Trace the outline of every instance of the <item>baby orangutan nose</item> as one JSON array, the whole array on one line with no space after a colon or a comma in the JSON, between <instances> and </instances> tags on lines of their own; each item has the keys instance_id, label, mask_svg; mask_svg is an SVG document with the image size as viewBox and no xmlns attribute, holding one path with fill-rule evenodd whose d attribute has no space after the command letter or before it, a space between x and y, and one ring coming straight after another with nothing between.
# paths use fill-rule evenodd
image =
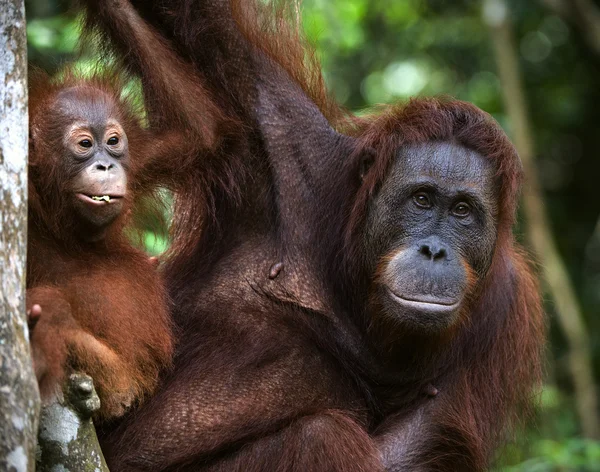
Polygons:
<instances>
[{"instance_id":1,"label":"baby orangutan nose","mask_svg":"<svg viewBox=\"0 0 600 472\"><path fill-rule=\"evenodd\" d=\"M95 168L98 171L108 171L114 168L115 166L111 163L107 161L97 161Z\"/></svg>"}]
</instances>

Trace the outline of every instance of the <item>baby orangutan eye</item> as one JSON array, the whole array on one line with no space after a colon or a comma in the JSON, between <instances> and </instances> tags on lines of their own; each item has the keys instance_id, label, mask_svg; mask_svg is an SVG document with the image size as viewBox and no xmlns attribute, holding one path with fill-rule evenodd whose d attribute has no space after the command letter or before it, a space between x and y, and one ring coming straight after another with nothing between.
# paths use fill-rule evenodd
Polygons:
<instances>
[{"instance_id":1,"label":"baby orangutan eye","mask_svg":"<svg viewBox=\"0 0 600 472\"><path fill-rule=\"evenodd\" d=\"M460 202L456 204L452 210L452 214L455 216L462 218L469 216L471 212L471 208L467 203L463 202Z\"/></svg>"},{"instance_id":2,"label":"baby orangutan eye","mask_svg":"<svg viewBox=\"0 0 600 472\"><path fill-rule=\"evenodd\" d=\"M119 138L117 137L112 137L108 139L107 144L113 146L119 143Z\"/></svg>"},{"instance_id":3,"label":"baby orangutan eye","mask_svg":"<svg viewBox=\"0 0 600 472\"><path fill-rule=\"evenodd\" d=\"M424 192L418 192L413 196L413 200L414 202L418 207L427 209L432 207L432 204L430 199L428 195Z\"/></svg>"},{"instance_id":4,"label":"baby orangutan eye","mask_svg":"<svg viewBox=\"0 0 600 472\"><path fill-rule=\"evenodd\" d=\"M92 141L88 139L84 139L78 142L79 146L83 147L84 148L88 148L92 147Z\"/></svg>"}]
</instances>

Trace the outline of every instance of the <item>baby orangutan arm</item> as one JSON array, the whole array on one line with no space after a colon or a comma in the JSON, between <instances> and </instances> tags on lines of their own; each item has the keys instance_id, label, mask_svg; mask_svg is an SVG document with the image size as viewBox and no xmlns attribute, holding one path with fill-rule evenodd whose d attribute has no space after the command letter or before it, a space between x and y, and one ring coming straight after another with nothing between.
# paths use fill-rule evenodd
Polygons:
<instances>
[{"instance_id":1,"label":"baby orangutan arm","mask_svg":"<svg viewBox=\"0 0 600 472\"><path fill-rule=\"evenodd\" d=\"M121 416L132 403L137 390L133 376L129 375L128 368L111 347L82 328L72 315L70 303L60 288L49 286L32 288L27 291L27 304L29 321L33 326L30 334L34 369L39 385L43 401L48 403L54 396L62 394L61 389L69 374L75 371L81 371L91 376L102 399L102 404L98 416L105 418Z\"/></svg>"}]
</instances>

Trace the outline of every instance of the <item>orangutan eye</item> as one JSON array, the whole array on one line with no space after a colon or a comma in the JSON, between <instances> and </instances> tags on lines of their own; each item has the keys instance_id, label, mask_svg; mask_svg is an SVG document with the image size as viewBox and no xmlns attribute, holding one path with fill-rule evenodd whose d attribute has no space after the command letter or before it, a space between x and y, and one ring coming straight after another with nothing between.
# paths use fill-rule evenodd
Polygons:
<instances>
[{"instance_id":1,"label":"orangutan eye","mask_svg":"<svg viewBox=\"0 0 600 472\"><path fill-rule=\"evenodd\" d=\"M117 137L112 137L108 139L107 144L111 146L113 146L119 143L119 138Z\"/></svg>"},{"instance_id":2,"label":"orangutan eye","mask_svg":"<svg viewBox=\"0 0 600 472\"><path fill-rule=\"evenodd\" d=\"M456 204L452 210L452 214L455 216L462 218L469 216L471 212L471 208L467 203L463 202L460 202Z\"/></svg>"},{"instance_id":3,"label":"orangutan eye","mask_svg":"<svg viewBox=\"0 0 600 472\"><path fill-rule=\"evenodd\" d=\"M84 139L78 142L79 146L83 147L84 148L88 148L92 147L92 141L88 139Z\"/></svg>"},{"instance_id":4,"label":"orangutan eye","mask_svg":"<svg viewBox=\"0 0 600 472\"><path fill-rule=\"evenodd\" d=\"M428 195L424 192L419 192L414 195L413 196L413 200L416 205L417 206L421 208L427 209L432 207L432 204L430 199Z\"/></svg>"}]
</instances>

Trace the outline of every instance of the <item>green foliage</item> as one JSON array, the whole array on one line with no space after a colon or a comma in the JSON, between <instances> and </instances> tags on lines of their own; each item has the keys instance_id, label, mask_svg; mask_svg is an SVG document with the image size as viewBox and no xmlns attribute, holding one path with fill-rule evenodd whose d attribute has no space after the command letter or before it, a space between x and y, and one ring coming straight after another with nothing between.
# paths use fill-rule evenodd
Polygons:
<instances>
[{"instance_id":1,"label":"green foliage","mask_svg":"<svg viewBox=\"0 0 600 472\"><path fill-rule=\"evenodd\" d=\"M159 255L163 253L167 250L169 245L168 240L166 237L150 231L144 232L144 237L143 244L146 251L151 255L155 256Z\"/></svg>"},{"instance_id":2,"label":"green foliage","mask_svg":"<svg viewBox=\"0 0 600 472\"><path fill-rule=\"evenodd\" d=\"M35 18L27 22L27 28L28 42L30 46L39 50L54 53L62 53L69 54L73 52L75 48L80 35L79 22L75 21L71 18L63 15L41 19Z\"/></svg>"},{"instance_id":3,"label":"green foliage","mask_svg":"<svg viewBox=\"0 0 600 472\"><path fill-rule=\"evenodd\" d=\"M27 9L28 19L27 26L28 48L28 53L30 62L48 71L53 71L59 68L61 63L71 60L74 54L80 35L80 19L64 13L41 17L32 17Z\"/></svg>"},{"instance_id":4,"label":"green foliage","mask_svg":"<svg viewBox=\"0 0 600 472\"><path fill-rule=\"evenodd\" d=\"M541 439L534 444L531 449L531 455L532 457L516 465L501 467L497 472L600 472L600 443L595 441L576 438L567 438L560 441L548 439Z\"/></svg>"}]
</instances>

